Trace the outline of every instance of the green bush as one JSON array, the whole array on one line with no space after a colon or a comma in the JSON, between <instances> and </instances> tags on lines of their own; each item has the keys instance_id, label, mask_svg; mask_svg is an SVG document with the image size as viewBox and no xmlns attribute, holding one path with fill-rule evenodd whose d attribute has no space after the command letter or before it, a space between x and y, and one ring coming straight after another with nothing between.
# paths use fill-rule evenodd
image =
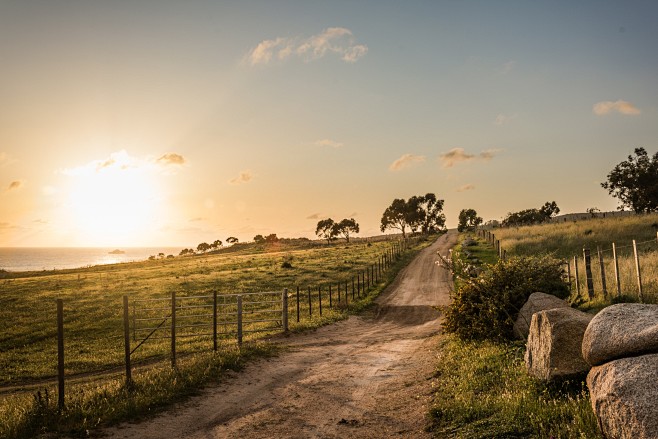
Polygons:
<instances>
[{"instance_id":1,"label":"green bush","mask_svg":"<svg viewBox=\"0 0 658 439\"><path fill-rule=\"evenodd\" d=\"M453 333L465 340L508 340L512 338L512 327L519 310L533 292L542 292L566 299L569 295L569 289L563 278L564 272L561 262L549 256L540 257L514 257L507 260L500 260L495 264L487 266L485 272L475 279L462 280L454 294L452 303L444 309L445 317L444 326L447 331Z\"/></svg>"}]
</instances>

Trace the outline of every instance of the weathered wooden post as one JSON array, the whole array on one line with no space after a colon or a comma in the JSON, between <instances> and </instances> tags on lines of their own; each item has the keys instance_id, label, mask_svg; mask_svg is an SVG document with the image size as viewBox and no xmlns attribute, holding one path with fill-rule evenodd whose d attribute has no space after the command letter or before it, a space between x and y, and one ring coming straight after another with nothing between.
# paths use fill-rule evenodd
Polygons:
<instances>
[{"instance_id":1,"label":"weathered wooden post","mask_svg":"<svg viewBox=\"0 0 658 439\"><path fill-rule=\"evenodd\" d=\"M238 295L237 298L237 338L238 346L242 346L243 336L243 310L242 295Z\"/></svg>"},{"instance_id":2,"label":"weathered wooden post","mask_svg":"<svg viewBox=\"0 0 658 439\"><path fill-rule=\"evenodd\" d=\"M571 273L571 268L570 261L567 259L565 263L566 263L567 269L567 277L569 285L569 290L571 293L572 288Z\"/></svg>"},{"instance_id":3,"label":"weathered wooden post","mask_svg":"<svg viewBox=\"0 0 658 439\"><path fill-rule=\"evenodd\" d=\"M332 299L332 287L330 283L329 286L329 304L330 308L333 308Z\"/></svg>"},{"instance_id":4,"label":"weathered wooden post","mask_svg":"<svg viewBox=\"0 0 658 439\"><path fill-rule=\"evenodd\" d=\"M615 243L613 241L612 246L614 265L615 279L617 291L617 297L621 296L621 293L620 278L618 260L617 256L616 247Z\"/></svg>"},{"instance_id":5,"label":"weathered wooden post","mask_svg":"<svg viewBox=\"0 0 658 439\"><path fill-rule=\"evenodd\" d=\"M345 281L345 304L348 305L348 281Z\"/></svg>"},{"instance_id":6,"label":"weathered wooden post","mask_svg":"<svg viewBox=\"0 0 658 439\"><path fill-rule=\"evenodd\" d=\"M642 285L640 265L639 256L637 249L637 247L636 240L633 240L633 246L635 263L637 276L638 288L638 294L640 302L643 303L643 296Z\"/></svg>"},{"instance_id":7,"label":"weathered wooden post","mask_svg":"<svg viewBox=\"0 0 658 439\"><path fill-rule=\"evenodd\" d=\"M577 256L573 256L574 267L575 279L576 289L578 296L580 296L580 292L579 275L578 264L578 260Z\"/></svg>"},{"instance_id":8,"label":"weathered wooden post","mask_svg":"<svg viewBox=\"0 0 658 439\"><path fill-rule=\"evenodd\" d=\"M318 299L319 311L319 315L322 316L322 295L321 286L318 286Z\"/></svg>"},{"instance_id":9,"label":"weathered wooden post","mask_svg":"<svg viewBox=\"0 0 658 439\"><path fill-rule=\"evenodd\" d=\"M354 302L355 296L355 284L354 277L352 277L352 298Z\"/></svg>"},{"instance_id":10,"label":"weathered wooden post","mask_svg":"<svg viewBox=\"0 0 658 439\"><path fill-rule=\"evenodd\" d=\"M176 292L172 290L171 303L171 362L172 368L176 368Z\"/></svg>"},{"instance_id":11,"label":"weathered wooden post","mask_svg":"<svg viewBox=\"0 0 658 439\"><path fill-rule=\"evenodd\" d=\"M58 407L61 412L65 407L65 382L64 371L65 373L64 364L64 337L63 314L63 299L57 299L57 314L58 354Z\"/></svg>"},{"instance_id":12,"label":"weathered wooden post","mask_svg":"<svg viewBox=\"0 0 658 439\"><path fill-rule=\"evenodd\" d=\"M289 328L288 315L288 289L286 288L285 287L282 296L282 324L284 332L288 332Z\"/></svg>"},{"instance_id":13,"label":"weathered wooden post","mask_svg":"<svg viewBox=\"0 0 658 439\"><path fill-rule=\"evenodd\" d=\"M587 289L589 300L592 300L594 295L593 282L593 277L591 267L591 257L590 250L586 248L587 249L583 249L585 269L586 271L586 281Z\"/></svg>"},{"instance_id":14,"label":"weathered wooden post","mask_svg":"<svg viewBox=\"0 0 658 439\"><path fill-rule=\"evenodd\" d=\"M124 330L125 359L126 379L126 385L129 389L132 383L131 368L131 360L130 337L130 326L129 305L128 296L124 294L123 299L123 308Z\"/></svg>"},{"instance_id":15,"label":"weathered wooden post","mask_svg":"<svg viewBox=\"0 0 658 439\"><path fill-rule=\"evenodd\" d=\"M217 312L218 308L217 297L217 291L213 291L213 352L217 352L218 347L217 330Z\"/></svg>"},{"instance_id":16,"label":"weathered wooden post","mask_svg":"<svg viewBox=\"0 0 658 439\"><path fill-rule=\"evenodd\" d=\"M604 298L608 297L607 296L607 287L605 269L603 255L600 246L597 246L597 250L600 268L603 294Z\"/></svg>"}]
</instances>

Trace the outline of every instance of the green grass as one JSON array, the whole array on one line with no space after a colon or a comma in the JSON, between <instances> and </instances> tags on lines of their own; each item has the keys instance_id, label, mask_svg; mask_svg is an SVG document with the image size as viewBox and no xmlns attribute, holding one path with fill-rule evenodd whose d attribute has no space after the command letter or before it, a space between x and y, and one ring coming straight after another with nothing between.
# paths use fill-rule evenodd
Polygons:
<instances>
[{"instance_id":1,"label":"green grass","mask_svg":"<svg viewBox=\"0 0 658 439\"><path fill-rule=\"evenodd\" d=\"M279 244L268 249L262 246L211 255L178 258L65 271L11 274L1 281L3 287L0 299L0 382L17 388L0 396L0 437L28 438L42 432L84 436L87 430L146 415L194 393L206 383L218 380L226 369L236 369L253 357L274 354L273 347L257 340L267 334L245 336L243 349L236 349L234 339L220 340L219 353L211 353L212 341L207 337L182 339L177 346L178 358L176 370L168 366L169 340L150 340L134 354L134 387L129 393L122 375L123 355L122 295L140 299L166 297L174 290L179 296L206 294L212 291L238 293L289 289L293 294L299 284L303 293L309 285L317 293L317 286L340 283L348 282L351 290L351 278L372 264L392 245L388 241L323 246L299 246ZM411 249L395 260L379 281L357 300L352 300L351 291L347 307L344 300L329 310L327 297L323 298L323 317L318 316L316 301L313 316L309 317L306 301L301 302L300 323L296 322L294 293L289 304L290 331L300 331L337 321L366 308L418 251L434 240L415 242ZM56 336L55 301L58 297L64 299L67 390L66 409L61 414L57 411L56 390L51 381L31 386L35 379L52 379L56 373ZM107 370L115 367L115 372L89 377L84 374ZM83 374L84 379L72 380L72 374ZM284 261L290 262L293 268L281 268ZM21 392L21 386L32 390Z\"/></svg>"},{"instance_id":2,"label":"green grass","mask_svg":"<svg viewBox=\"0 0 658 439\"><path fill-rule=\"evenodd\" d=\"M433 384L433 402L430 411L431 430L436 437L449 438L600 438L596 418L592 410L585 385L582 381L566 382L551 386L530 378L525 369L523 358L523 347L515 344L497 344L490 342L462 342L454 336L446 336L438 349L439 359Z\"/></svg>"},{"instance_id":3,"label":"green grass","mask_svg":"<svg viewBox=\"0 0 658 439\"><path fill-rule=\"evenodd\" d=\"M569 261L571 266L571 276L575 275L573 257L577 256L579 268L580 297L576 297L576 286L573 282L573 302L582 303L585 308L600 308L616 301L639 301L639 293L632 244L633 239L638 243L643 289L643 302L658 303L658 243L656 233L658 229L658 214L606 218L595 218L586 220L552 223L514 228L500 228L492 231L501 242L501 246L511 254L520 256L549 253ZM583 248L589 248L591 252L594 290L595 294L591 301L587 295L583 255ZM620 295L617 290L614 274L612 243L616 245L620 277ZM606 294L604 294L601 270L596 248L601 248L604 263Z\"/></svg>"}]
</instances>

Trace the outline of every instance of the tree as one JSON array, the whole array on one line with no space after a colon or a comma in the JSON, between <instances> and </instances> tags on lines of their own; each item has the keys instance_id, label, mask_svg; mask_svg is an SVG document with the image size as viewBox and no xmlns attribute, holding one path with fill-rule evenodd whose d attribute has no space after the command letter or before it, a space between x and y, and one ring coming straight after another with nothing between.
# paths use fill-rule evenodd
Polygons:
<instances>
[{"instance_id":1,"label":"tree","mask_svg":"<svg viewBox=\"0 0 658 439\"><path fill-rule=\"evenodd\" d=\"M219 249L222 245L222 241L220 240L216 240L211 244L211 248L214 250Z\"/></svg>"},{"instance_id":2,"label":"tree","mask_svg":"<svg viewBox=\"0 0 658 439\"><path fill-rule=\"evenodd\" d=\"M319 237L327 240L328 244L337 236L338 232L336 225L333 219L329 218L321 220L317 223L315 234Z\"/></svg>"},{"instance_id":3,"label":"tree","mask_svg":"<svg viewBox=\"0 0 658 439\"><path fill-rule=\"evenodd\" d=\"M204 242L199 244L198 243L197 250L198 252L203 253L207 252L211 247L210 244Z\"/></svg>"},{"instance_id":4,"label":"tree","mask_svg":"<svg viewBox=\"0 0 658 439\"><path fill-rule=\"evenodd\" d=\"M619 210L628 208L637 213L646 213L658 211L658 152L650 157L644 148L636 148L634 152L635 156L629 155L627 159L618 164L610 171L605 182L601 183L602 187L607 190L610 195L619 199L620 203Z\"/></svg>"},{"instance_id":5,"label":"tree","mask_svg":"<svg viewBox=\"0 0 658 439\"><path fill-rule=\"evenodd\" d=\"M262 234L258 234L252 239L257 243L262 243L266 240L265 239Z\"/></svg>"},{"instance_id":6,"label":"tree","mask_svg":"<svg viewBox=\"0 0 658 439\"><path fill-rule=\"evenodd\" d=\"M335 225L335 227L337 234L342 234L345 238L348 243L350 238L350 233L359 233L359 224L352 218L348 219L344 219L339 223Z\"/></svg>"},{"instance_id":7,"label":"tree","mask_svg":"<svg viewBox=\"0 0 658 439\"><path fill-rule=\"evenodd\" d=\"M276 234L270 234L264 238L265 242L270 243L278 242L279 240L279 239Z\"/></svg>"},{"instance_id":8,"label":"tree","mask_svg":"<svg viewBox=\"0 0 658 439\"><path fill-rule=\"evenodd\" d=\"M483 220L481 217L477 216L477 212L473 209L462 209L459 214L458 232L462 232L466 230L471 230L483 223Z\"/></svg>"},{"instance_id":9,"label":"tree","mask_svg":"<svg viewBox=\"0 0 658 439\"><path fill-rule=\"evenodd\" d=\"M229 244L237 244L239 242L238 238L234 237L231 236L226 239L226 242Z\"/></svg>"},{"instance_id":10,"label":"tree","mask_svg":"<svg viewBox=\"0 0 658 439\"><path fill-rule=\"evenodd\" d=\"M380 229L383 233L387 229L393 229L391 228L399 229L402 233L403 237L406 237L406 229L409 225L408 220L409 215L407 202L403 199L394 199L390 206L386 208L382 216Z\"/></svg>"},{"instance_id":11,"label":"tree","mask_svg":"<svg viewBox=\"0 0 658 439\"><path fill-rule=\"evenodd\" d=\"M419 204L420 209L424 211L423 219L421 223L421 231L425 234L443 231L445 231L445 223L446 219L443 213L444 200L438 200L434 193L427 193L421 200Z\"/></svg>"},{"instance_id":12,"label":"tree","mask_svg":"<svg viewBox=\"0 0 658 439\"><path fill-rule=\"evenodd\" d=\"M438 200L434 194L429 193L423 196L412 196L406 201L403 199L395 199L385 211L382 217L380 230L383 232L387 229L397 229L401 231L404 237L406 237L406 228L409 227L413 234L419 229L424 233L429 233L445 230L445 216L442 211L443 211L444 200Z\"/></svg>"},{"instance_id":13,"label":"tree","mask_svg":"<svg viewBox=\"0 0 658 439\"><path fill-rule=\"evenodd\" d=\"M512 213L508 213L507 217L503 221L503 226L522 226L542 223L548 221L553 216L559 213L560 210L555 201L551 202L547 202L539 209L534 208Z\"/></svg>"}]
</instances>

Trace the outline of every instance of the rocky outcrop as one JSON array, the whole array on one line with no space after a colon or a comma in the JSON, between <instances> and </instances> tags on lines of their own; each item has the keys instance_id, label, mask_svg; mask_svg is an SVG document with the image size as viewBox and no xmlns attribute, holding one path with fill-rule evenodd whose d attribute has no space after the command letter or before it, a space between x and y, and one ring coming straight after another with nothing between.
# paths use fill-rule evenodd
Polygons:
<instances>
[{"instance_id":1,"label":"rocky outcrop","mask_svg":"<svg viewBox=\"0 0 658 439\"><path fill-rule=\"evenodd\" d=\"M540 311L558 308L566 308L570 305L565 301L553 295L540 292L536 292L531 294L526 302L520 310L513 326L513 332L515 337L522 339L527 339L528 337L532 315Z\"/></svg>"},{"instance_id":2,"label":"rocky outcrop","mask_svg":"<svg viewBox=\"0 0 658 439\"><path fill-rule=\"evenodd\" d=\"M531 321L525 357L526 366L530 374L540 379L547 380L575 375L586 372L590 369L589 365L582 357L582 339L586 328L593 316L569 307L541 311L534 314Z\"/></svg>"},{"instance_id":3,"label":"rocky outcrop","mask_svg":"<svg viewBox=\"0 0 658 439\"><path fill-rule=\"evenodd\" d=\"M651 354L637 357L614 360L603 365L592 368L587 377L587 382L590 392L591 403L605 437L624 439L641 439L658 438L658 354Z\"/></svg>"},{"instance_id":4,"label":"rocky outcrop","mask_svg":"<svg viewBox=\"0 0 658 439\"><path fill-rule=\"evenodd\" d=\"M584 335L582 349L583 356L588 363L595 366L617 359L652 353L658 353L658 305L634 304L625 303L613 305L604 309L595 316L590 323Z\"/></svg>"}]
</instances>

